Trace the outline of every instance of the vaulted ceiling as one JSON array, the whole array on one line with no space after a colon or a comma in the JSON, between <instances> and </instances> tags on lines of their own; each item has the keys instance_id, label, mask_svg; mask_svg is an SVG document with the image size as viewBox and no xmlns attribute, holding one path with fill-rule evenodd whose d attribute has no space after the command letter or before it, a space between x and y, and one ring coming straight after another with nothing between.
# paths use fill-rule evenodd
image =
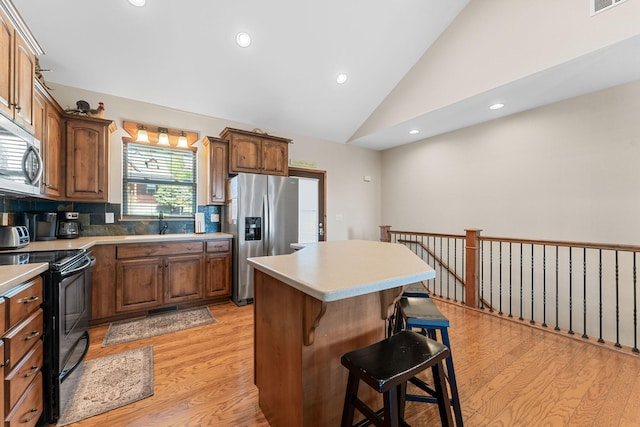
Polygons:
<instances>
[{"instance_id":1,"label":"vaulted ceiling","mask_svg":"<svg viewBox=\"0 0 640 427\"><path fill-rule=\"evenodd\" d=\"M392 120L381 119L383 109L403 111L397 92L406 90L406 75L425 73L418 68L445 32L473 6L478 6L478 0L353 0L349 1L249 0L225 1L185 0L148 0L144 7L134 7L126 0L93 1L85 0L13 0L16 7L46 53L39 59L47 81L248 124L270 132L285 132L376 149L384 149L620 83L640 77L639 37L631 38L574 58L568 58L512 81L497 82L486 90L472 92L433 108L411 109ZM490 101L510 99L509 109L496 113L485 108ZM244 31L252 36L251 46L242 49L235 43L236 33ZM339 73L348 75L345 84L335 83ZM551 81L558 90L544 91ZM410 129L420 129L419 135L408 135ZM472 79L473 68L465 71ZM558 78L567 83L559 86Z\"/></svg>"}]
</instances>

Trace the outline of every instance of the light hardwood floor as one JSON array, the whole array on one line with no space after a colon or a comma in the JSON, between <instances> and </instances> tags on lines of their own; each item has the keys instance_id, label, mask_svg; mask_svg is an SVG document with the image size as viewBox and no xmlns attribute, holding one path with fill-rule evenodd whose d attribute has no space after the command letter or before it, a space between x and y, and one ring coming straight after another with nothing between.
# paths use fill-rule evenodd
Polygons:
<instances>
[{"instance_id":1,"label":"light hardwood floor","mask_svg":"<svg viewBox=\"0 0 640 427\"><path fill-rule=\"evenodd\" d=\"M590 344L470 310L456 304L436 301L441 310L451 321L450 336L464 419L467 426L640 426L640 356L623 354ZM258 405L258 394L253 382L253 306L238 307L231 303L209 306L218 323L185 331L106 348L100 347L107 325L91 329L90 359L150 344L154 345L155 393L149 398L72 425L77 427L100 426L118 427L123 426L269 426ZM407 422L416 427L440 425L436 405L408 402L407 407Z\"/></svg>"}]
</instances>

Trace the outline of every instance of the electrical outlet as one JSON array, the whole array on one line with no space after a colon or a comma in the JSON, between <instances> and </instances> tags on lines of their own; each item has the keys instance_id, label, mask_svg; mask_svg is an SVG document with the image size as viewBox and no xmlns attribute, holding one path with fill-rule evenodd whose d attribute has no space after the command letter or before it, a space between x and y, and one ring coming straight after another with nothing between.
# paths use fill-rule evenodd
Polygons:
<instances>
[{"instance_id":1,"label":"electrical outlet","mask_svg":"<svg viewBox=\"0 0 640 427\"><path fill-rule=\"evenodd\" d=\"M114 223L114 213L112 212L106 212L105 215L105 224L110 224Z\"/></svg>"},{"instance_id":2,"label":"electrical outlet","mask_svg":"<svg viewBox=\"0 0 640 427\"><path fill-rule=\"evenodd\" d=\"M210 217L210 222L218 222L220 221L219 214L211 214Z\"/></svg>"}]
</instances>

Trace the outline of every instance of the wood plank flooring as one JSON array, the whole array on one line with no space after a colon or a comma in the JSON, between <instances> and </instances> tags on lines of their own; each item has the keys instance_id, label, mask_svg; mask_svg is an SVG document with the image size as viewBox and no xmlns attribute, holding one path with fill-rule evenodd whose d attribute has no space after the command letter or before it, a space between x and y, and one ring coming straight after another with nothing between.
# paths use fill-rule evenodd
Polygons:
<instances>
[{"instance_id":1,"label":"wood plank flooring","mask_svg":"<svg viewBox=\"0 0 640 427\"><path fill-rule=\"evenodd\" d=\"M451 321L450 336L465 423L467 427L482 426L640 426L640 356L627 355L464 308L459 305L436 301L441 310ZM155 392L152 397L72 425L76 427L103 426L167 426L269 426L258 405L258 393L253 383L253 306L238 307L230 303L209 306L218 323L189 330L106 348L100 346L108 326L92 327L90 359L150 344L154 345ZM436 405L409 402L406 409L407 421L417 427L440 425Z\"/></svg>"}]
</instances>

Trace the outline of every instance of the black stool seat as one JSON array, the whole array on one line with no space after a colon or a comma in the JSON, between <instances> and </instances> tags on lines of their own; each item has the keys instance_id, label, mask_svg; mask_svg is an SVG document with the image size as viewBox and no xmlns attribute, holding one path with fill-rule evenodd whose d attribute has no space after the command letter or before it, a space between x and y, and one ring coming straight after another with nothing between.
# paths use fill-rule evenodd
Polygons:
<instances>
[{"instance_id":1,"label":"black stool seat","mask_svg":"<svg viewBox=\"0 0 640 427\"><path fill-rule=\"evenodd\" d=\"M355 408L362 412L374 425L387 426L399 426L404 410L404 399L407 381L420 372L430 367L432 368L442 425L448 426L453 425L442 364L441 362L450 355L447 347L436 341L412 331L401 331L393 336L366 347L344 354L340 361L349 371L349 375L342 421L342 426L352 426ZM384 409L376 413L357 397L358 386L361 379L379 393L383 393Z\"/></svg>"},{"instance_id":2,"label":"black stool seat","mask_svg":"<svg viewBox=\"0 0 640 427\"><path fill-rule=\"evenodd\" d=\"M425 298L429 297L429 292L425 286L421 282L417 282L406 286L403 293L403 296L412 297L421 297Z\"/></svg>"},{"instance_id":3,"label":"black stool seat","mask_svg":"<svg viewBox=\"0 0 640 427\"><path fill-rule=\"evenodd\" d=\"M404 297L399 300L401 313L405 319L411 319L412 326L419 327L424 326L425 328L448 328L450 324L449 320L441 313L431 298L417 297Z\"/></svg>"}]
</instances>

